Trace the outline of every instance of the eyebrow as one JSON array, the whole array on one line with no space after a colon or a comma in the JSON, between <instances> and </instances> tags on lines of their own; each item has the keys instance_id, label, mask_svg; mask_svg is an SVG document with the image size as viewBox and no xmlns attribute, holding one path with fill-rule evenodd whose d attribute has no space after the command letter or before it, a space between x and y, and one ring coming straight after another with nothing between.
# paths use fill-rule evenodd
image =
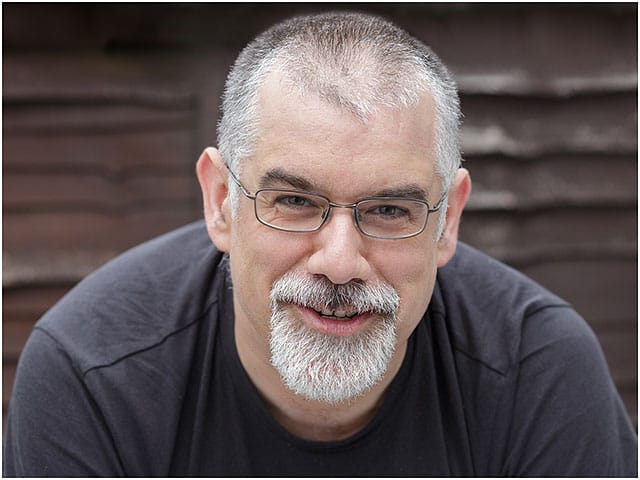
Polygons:
<instances>
[{"instance_id":1,"label":"eyebrow","mask_svg":"<svg viewBox=\"0 0 640 480\"><path fill-rule=\"evenodd\" d=\"M309 192L313 192L319 190L315 184L303 177L289 173L279 168L275 168L266 172L259 180L259 189L279 187L282 186L289 186L295 189ZM376 197L392 197L416 199L424 201L428 201L428 192L417 184L412 183L394 187L377 191L367 196L367 198Z\"/></svg>"},{"instance_id":2,"label":"eyebrow","mask_svg":"<svg viewBox=\"0 0 640 480\"><path fill-rule=\"evenodd\" d=\"M268 170L260 179L259 184L259 189L268 188L272 188L276 186L280 186L286 184L296 189L308 191L312 191L315 189L313 183L303 177L291 174L279 168Z\"/></svg>"},{"instance_id":3,"label":"eyebrow","mask_svg":"<svg viewBox=\"0 0 640 480\"><path fill-rule=\"evenodd\" d=\"M399 187L391 188L375 192L371 197L392 197L407 198L428 201L428 194L425 189L416 184L408 184Z\"/></svg>"}]
</instances>

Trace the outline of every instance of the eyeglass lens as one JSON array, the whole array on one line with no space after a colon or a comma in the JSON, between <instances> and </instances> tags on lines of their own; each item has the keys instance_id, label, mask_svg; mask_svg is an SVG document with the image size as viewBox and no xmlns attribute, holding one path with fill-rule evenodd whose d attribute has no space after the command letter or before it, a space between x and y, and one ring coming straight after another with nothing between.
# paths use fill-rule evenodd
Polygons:
<instances>
[{"instance_id":1,"label":"eyeglass lens","mask_svg":"<svg viewBox=\"0 0 640 480\"><path fill-rule=\"evenodd\" d=\"M317 195L294 191L274 190L262 190L257 192L255 201L256 215L261 222L276 228L289 231L306 232L314 231L320 228L328 216L331 207L337 208L324 197ZM418 233L424 229L428 213L428 206L423 202L417 200L398 198L385 198L383 199L367 199L359 201L355 206L355 214L356 223L363 233L369 235L390 238L401 237ZM341 207L354 208L353 206L347 206L337 205Z\"/></svg>"}]
</instances>

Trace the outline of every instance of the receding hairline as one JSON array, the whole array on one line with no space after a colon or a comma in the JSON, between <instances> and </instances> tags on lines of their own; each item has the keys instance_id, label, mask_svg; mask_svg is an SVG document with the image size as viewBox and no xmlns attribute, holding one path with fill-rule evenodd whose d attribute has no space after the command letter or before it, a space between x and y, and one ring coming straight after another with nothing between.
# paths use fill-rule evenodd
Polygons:
<instances>
[{"instance_id":1,"label":"receding hairline","mask_svg":"<svg viewBox=\"0 0 640 480\"><path fill-rule=\"evenodd\" d=\"M360 117L366 117L382 106L407 106L417 103L421 94L428 90L433 80L429 78L426 58L433 54L428 47L394 24L380 17L365 14L332 12L325 14L311 16L295 17L273 28L272 37L279 38L267 68L281 73L298 89L315 93L328 102L349 110ZM291 32L291 37L280 38L284 32ZM294 28L301 25L306 28Z\"/></svg>"},{"instance_id":2,"label":"receding hairline","mask_svg":"<svg viewBox=\"0 0 640 480\"><path fill-rule=\"evenodd\" d=\"M365 124L375 121L378 114L382 114L386 111L404 112L414 108L424 109L437 120L436 100L431 87L427 85L422 90L416 90L416 96L410 103L403 105L393 104L387 105L376 103L371 111L365 114L360 110L351 106L348 102L344 103L334 96L326 94L322 91L311 89L306 85L301 83L287 71L275 65L262 79L256 90L256 126L259 130L265 100L267 96L284 98L289 95L298 96L301 102L309 102L318 101L321 105L335 108L337 112L351 115L353 119Z\"/></svg>"}]
</instances>

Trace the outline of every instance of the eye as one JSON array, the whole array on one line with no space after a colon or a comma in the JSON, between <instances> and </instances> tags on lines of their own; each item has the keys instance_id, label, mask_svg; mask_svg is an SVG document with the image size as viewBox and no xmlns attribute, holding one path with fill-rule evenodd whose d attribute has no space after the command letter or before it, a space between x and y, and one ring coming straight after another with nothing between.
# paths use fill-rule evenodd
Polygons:
<instances>
[{"instance_id":1,"label":"eye","mask_svg":"<svg viewBox=\"0 0 640 480\"><path fill-rule=\"evenodd\" d=\"M366 214L368 216L374 216L382 219L389 220L404 219L408 217L410 213L407 209L397 205L389 204L381 204L367 209Z\"/></svg>"},{"instance_id":2,"label":"eye","mask_svg":"<svg viewBox=\"0 0 640 480\"><path fill-rule=\"evenodd\" d=\"M281 208L295 209L310 208L318 208L318 205L310 198L305 196L299 195L293 195L281 195L276 198L274 204Z\"/></svg>"},{"instance_id":3,"label":"eye","mask_svg":"<svg viewBox=\"0 0 640 480\"><path fill-rule=\"evenodd\" d=\"M406 210L395 205L381 205L375 209L375 213L382 216L389 217L395 217L404 216L408 213Z\"/></svg>"},{"instance_id":4,"label":"eye","mask_svg":"<svg viewBox=\"0 0 640 480\"><path fill-rule=\"evenodd\" d=\"M364 200L359 203L358 213L361 224L382 228L399 227L414 224L419 224L424 216L426 207L423 203L406 199L390 199L372 199Z\"/></svg>"}]
</instances>

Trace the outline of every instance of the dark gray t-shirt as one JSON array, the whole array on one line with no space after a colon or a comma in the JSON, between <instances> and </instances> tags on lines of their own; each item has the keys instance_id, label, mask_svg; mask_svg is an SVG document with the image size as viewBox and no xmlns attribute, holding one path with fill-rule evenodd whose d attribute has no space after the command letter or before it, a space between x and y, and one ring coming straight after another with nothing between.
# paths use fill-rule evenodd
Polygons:
<instances>
[{"instance_id":1,"label":"dark gray t-shirt","mask_svg":"<svg viewBox=\"0 0 640 480\"><path fill-rule=\"evenodd\" d=\"M591 330L568 304L508 267L462 244L452 261L440 271L428 311L410 339L406 357L376 416L364 429L348 439L331 443L302 440L285 431L270 415L239 362L233 335L232 292L220 254L212 245L201 222L183 228L131 250L85 279L39 321L21 357L8 418L4 455L5 476L344 476L637 476L637 438L610 377L602 353Z\"/></svg>"}]
</instances>

